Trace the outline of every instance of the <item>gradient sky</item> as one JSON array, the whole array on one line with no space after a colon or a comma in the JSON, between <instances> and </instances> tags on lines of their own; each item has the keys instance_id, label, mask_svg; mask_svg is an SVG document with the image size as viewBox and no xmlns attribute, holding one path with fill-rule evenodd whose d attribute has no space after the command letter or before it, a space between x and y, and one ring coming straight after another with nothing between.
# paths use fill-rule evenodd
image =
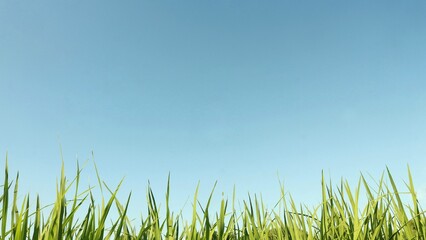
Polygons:
<instances>
[{"instance_id":1,"label":"gradient sky","mask_svg":"<svg viewBox=\"0 0 426 240\"><path fill-rule=\"evenodd\" d=\"M61 145L68 176L73 175L77 159L83 164L93 154L102 178L114 187L122 177L126 178L121 192L125 195L133 189L133 206L143 208L148 178L159 198L163 198L168 172L171 174L173 207L178 210L194 192L200 180L202 197L208 194L217 179L217 195L231 196L235 184L239 199L245 199L246 193L262 193L265 201L271 205L280 197L278 178L283 180L287 191L300 203L317 203L320 199L321 170L338 182L341 176L355 182L361 172L369 173L377 179L388 165L400 184L406 177L407 163L411 167L420 195L425 193L426 151L426 1L292 1L214 0L156 1L150 0L92 1L0 1L0 152L4 161L7 151L12 175L20 170L22 190L41 194L45 203L53 200L55 180L60 175ZM84 186L97 184L90 160L83 173Z\"/></svg>"}]
</instances>

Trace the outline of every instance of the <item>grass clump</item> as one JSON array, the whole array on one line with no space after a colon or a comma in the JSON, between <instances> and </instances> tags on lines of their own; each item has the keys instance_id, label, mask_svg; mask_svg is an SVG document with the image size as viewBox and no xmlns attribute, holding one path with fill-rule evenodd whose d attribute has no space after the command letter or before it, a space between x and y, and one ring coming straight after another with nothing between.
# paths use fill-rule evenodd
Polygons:
<instances>
[{"instance_id":1,"label":"grass clump","mask_svg":"<svg viewBox=\"0 0 426 240\"><path fill-rule=\"evenodd\" d=\"M243 203L243 210L235 210L235 190L233 200L221 199L220 208L212 213L210 208L214 187L207 202L203 207L198 200L198 186L194 194L192 214L187 220L180 214L175 214L169 206L170 198L170 177L166 189L165 212L160 212L152 190L148 185L147 194L148 215L136 224L127 217L131 194L123 203L116 198L121 182L115 189L111 189L98 178L101 190L104 186L110 194L109 198L95 199L90 189L80 191L79 186L81 169L77 166L76 176L70 181L65 178L63 166L56 190L56 200L51 206L50 212L45 216L47 208L40 206L39 195L35 200L35 209L30 209L30 196L26 194L22 201L18 203L19 173L11 182L6 159L4 181L0 198L0 227L0 239L38 239L42 240L59 239L184 239L192 240L201 239L212 239L216 240L237 239L251 240L258 239L301 239L305 240L328 239L426 239L426 222L425 213L420 207L409 168L406 185L411 201L404 203L389 170L383 174L373 190L362 175L355 188L351 188L347 181L342 180L336 188L331 183L327 184L322 176L322 202L315 209L296 205L291 196L286 196L281 185L281 198L273 209L267 210L261 198L249 196ZM118 217L107 223L112 209L118 212ZM367 203L360 206L360 192L365 192ZM84 216L81 220L77 214Z\"/></svg>"}]
</instances>

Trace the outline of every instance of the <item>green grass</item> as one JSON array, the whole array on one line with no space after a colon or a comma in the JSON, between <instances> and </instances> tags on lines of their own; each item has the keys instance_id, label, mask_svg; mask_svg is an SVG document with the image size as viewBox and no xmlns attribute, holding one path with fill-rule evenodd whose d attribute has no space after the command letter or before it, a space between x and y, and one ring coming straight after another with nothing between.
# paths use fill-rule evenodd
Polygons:
<instances>
[{"instance_id":1,"label":"green grass","mask_svg":"<svg viewBox=\"0 0 426 240\"><path fill-rule=\"evenodd\" d=\"M148 209L148 215L137 224L128 218L128 210L131 194L123 202L116 198L121 183L113 190L102 182L96 170L101 191L107 190L110 198L95 199L90 189L80 191L79 186L81 169L77 166L77 174L69 182L65 176L63 166L56 190L56 199L48 209L40 205L39 196L31 200L29 195L25 195L22 200L18 201L19 174L11 181L6 160L3 189L0 199L1 225L0 239L171 239L303 239L426 239L426 222L425 213L419 205L409 167L405 193L399 192L390 172L386 170L373 188L361 174L358 184L352 189L344 179L335 188L322 177L322 203L316 207L310 208L297 205L290 196L284 194L283 186L281 186L281 198L273 209L267 209L262 200L255 196L249 196L243 203L243 209L236 211L235 206L235 190L233 200L222 199L218 209L210 209L214 188L205 206L198 201L198 186L194 195L192 216L183 216L172 211L169 206L170 200L170 177L166 190L165 208L161 213L152 189L148 186L146 205ZM365 193L366 204L360 205L360 193ZM402 193L412 197L408 203L403 202ZM116 211L119 215L110 222L111 211ZM34 209L30 209L30 202L35 201Z\"/></svg>"}]
</instances>

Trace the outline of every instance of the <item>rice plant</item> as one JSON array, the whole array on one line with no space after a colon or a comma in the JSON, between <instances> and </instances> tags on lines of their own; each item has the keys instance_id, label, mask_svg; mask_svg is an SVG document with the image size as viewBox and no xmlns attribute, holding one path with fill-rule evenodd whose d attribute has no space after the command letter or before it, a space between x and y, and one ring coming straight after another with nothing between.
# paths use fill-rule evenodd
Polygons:
<instances>
[{"instance_id":1,"label":"rice plant","mask_svg":"<svg viewBox=\"0 0 426 240\"><path fill-rule=\"evenodd\" d=\"M402 193L397 189L396 184L388 168L374 186L369 185L362 174L357 184L353 189L344 179L334 188L331 182L327 184L323 175L321 187L321 204L312 208L296 204L291 196L285 194L281 184L281 197L273 209L267 209L262 199L255 195L243 200L243 209L235 210L235 189L232 199L222 198L219 209L210 209L214 187L206 204L202 205L198 199L198 186L195 192L192 204L192 216L184 216L177 214L169 207L170 200L170 176L165 193L165 210L161 212L151 188L147 187L146 205L149 213L136 224L128 219L128 210L131 194L122 203L117 197L121 182L114 190L102 182L96 170L101 190L105 188L109 194L108 198L95 199L91 189L80 190L79 186L81 169L77 166L77 174L68 182L62 167L56 189L56 199L49 207L40 205L40 196L35 196L35 209L30 209L30 201L34 200L28 194L18 203L19 174L11 181L6 158L4 173L3 191L0 197L1 226L0 239L38 239L42 240L53 239L184 239L192 240L203 239L225 240L230 239L242 239L246 240L263 239L301 239L305 240L324 239L426 239L426 221L425 214L418 202L411 174L408 167L408 180L405 184L411 199L407 204L402 201ZM360 206L360 193L364 191L367 203ZM113 208L119 216L111 221L110 214ZM85 217L77 219L77 215Z\"/></svg>"}]
</instances>

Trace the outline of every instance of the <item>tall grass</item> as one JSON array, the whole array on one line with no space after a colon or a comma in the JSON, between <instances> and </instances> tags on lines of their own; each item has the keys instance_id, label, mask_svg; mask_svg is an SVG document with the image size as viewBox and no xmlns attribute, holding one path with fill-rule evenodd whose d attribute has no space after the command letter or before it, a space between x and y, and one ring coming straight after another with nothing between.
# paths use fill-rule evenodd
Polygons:
<instances>
[{"instance_id":1,"label":"tall grass","mask_svg":"<svg viewBox=\"0 0 426 240\"><path fill-rule=\"evenodd\" d=\"M186 239L190 240L201 239L309 239L426 239L426 215L419 205L410 171L408 167L408 180L405 184L411 199L408 203L404 203L390 172L386 170L373 189L361 174L357 187L351 188L347 181L342 180L335 188L322 177L322 203L316 207L310 208L297 205L291 197L284 194L284 189L281 185L281 198L273 209L267 209L263 201L256 196L249 196L243 203L243 209L236 211L235 206L235 191L232 200L222 199L219 209L210 209L214 188L205 206L198 201L198 186L194 195L193 202L192 216L183 216L172 211L169 206L170 200L170 177L166 188L165 209L161 213L151 187L147 188L147 202L148 214L137 225L128 219L128 210L131 194L122 202L116 198L120 185L113 190L103 183L97 174L100 186L109 193L109 198L95 199L90 189L80 191L79 186L81 169L77 167L76 176L68 182L62 166L61 175L56 188L56 199L49 209L40 206L39 195L35 199L35 208L30 210L30 195L25 195L22 201L18 202L19 174L11 181L6 160L3 189L0 199L1 225L0 239L164 239ZM110 223L109 214L113 208L119 215ZM365 205L360 205L360 192L365 193L367 201ZM77 215L85 216L77 219Z\"/></svg>"}]
</instances>

